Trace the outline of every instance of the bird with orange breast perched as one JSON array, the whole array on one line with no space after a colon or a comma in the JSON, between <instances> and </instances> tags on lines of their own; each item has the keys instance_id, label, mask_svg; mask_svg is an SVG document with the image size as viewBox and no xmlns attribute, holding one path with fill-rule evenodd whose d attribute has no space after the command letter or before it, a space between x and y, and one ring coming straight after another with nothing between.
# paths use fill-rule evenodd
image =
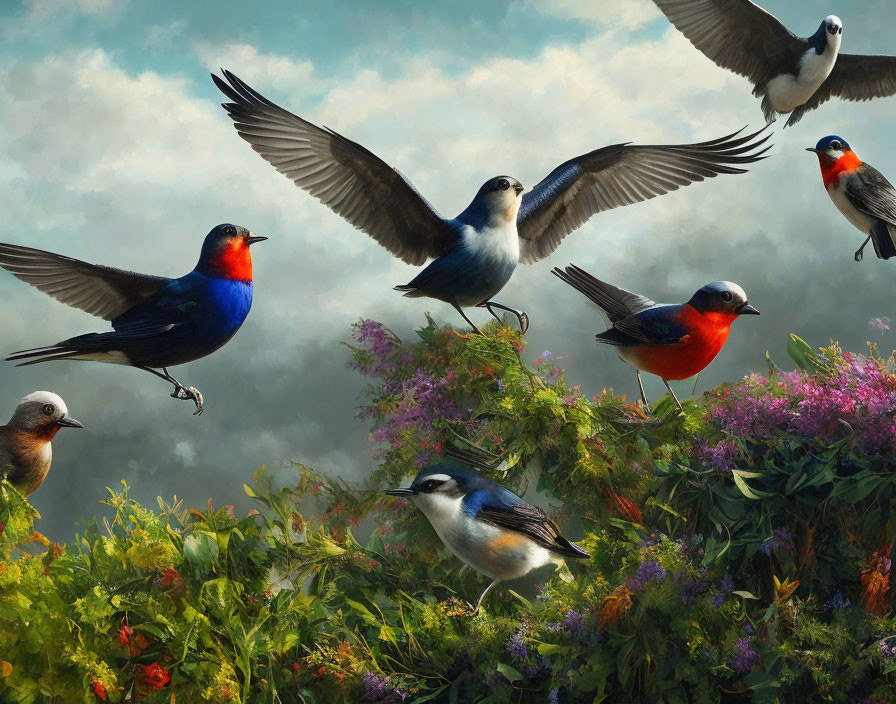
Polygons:
<instances>
[{"instance_id":1,"label":"bird with orange breast perched","mask_svg":"<svg viewBox=\"0 0 896 704\"><path fill-rule=\"evenodd\" d=\"M175 385L172 397L195 402L194 416L203 413L203 396L196 388L185 386L167 372L167 367L186 363L204 357L224 345L240 329L252 306L253 278L250 245L268 238L256 236L243 227L223 223L211 230L205 238L197 265L189 274L175 279L146 275L92 264L38 249L0 243L0 266L61 302L110 321L114 331L80 335L49 346L12 353L6 360L25 360L19 366L59 360L94 361L132 366L149 372Z\"/></svg>"},{"instance_id":2,"label":"bird with orange breast perched","mask_svg":"<svg viewBox=\"0 0 896 704\"><path fill-rule=\"evenodd\" d=\"M42 484L48 473L52 459L51 442L61 428L83 428L82 424L69 416L66 404L58 395L45 391L36 391L23 398L16 408L8 424L0 427L0 477L4 477L21 492L30 495Z\"/></svg>"},{"instance_id":3,"label":"bird with orange breast perched","mask_svg":"<svg viewBox=\"0 0 896 704\"><path fill-rule=\"evenodd\" d=\"M854 255L855 261L862 261L864 247L871 241L878 259L888 259L896 255L896 190L879 171L859 158L844 139L833 135L821 139L814 148L806 148L817 155L825 187L832 201L851 224L868 237Z\"/></svg>"},{"instance_id":4,"label":"bird with orange breast perched","mask_svg":"<svg viewBox=\"0 0 896 704\"><path fill-rule=\"evenodd\" d=\"M468 464L475 461L468 454L448 451L448 459L421 470L409 487L386 490L387 495L407 498L422 511L441 540L452 553L470 567L492 579L479 597L475 607L470 605L472 615L477 613L487 593L499 582L519 578L533 570L551 563L560 564L565 559L586 559L591 557L587 552L564 537L557 526L541 508L527 503L514 493L474 471Z\"/></svg>"},{"instance_id":5,"label":"bird with orange breast perched","mask_svg":"<svg viewBox=\"0 0 896 704\"><path fill-rule=\"evenodd\" d=\"M658 304L652 300L601 281L573 264L564 269L554 268L553 273L587 297L606 313L612 325L610 329L595 336L598 342L615 346L621 359L635 367L641 397L649 412L649 405L640 375L642 370L660 377L680 410L682 406L668 382L692 377L704 369L719 353L727 340L731 325L735 319L744 314L758 315L759 311L748 303L744 290L733 282L717 281L705 285L684 304Z\"/></svg>"}]
</instances>

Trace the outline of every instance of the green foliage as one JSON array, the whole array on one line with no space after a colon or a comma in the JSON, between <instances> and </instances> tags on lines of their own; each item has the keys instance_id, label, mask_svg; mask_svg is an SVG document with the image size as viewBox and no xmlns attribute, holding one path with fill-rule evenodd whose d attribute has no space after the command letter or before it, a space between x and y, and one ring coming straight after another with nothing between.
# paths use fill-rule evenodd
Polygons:
<instances>
[{"instance_id":1,"label":"green foliage","mask_svg":"<svg viewBox=\"0 0 896 704\"><path fill-rule=\"evenodd\" d=\"M488 338L459 336L430 322L409 345L374 322L357 325L351 351L355 366L372 379L362 408L381 460L366 489L351 487L298 465L299 482L282 487L262 469L244 489L257 508L242 518L229 507L185 510L177 499L149 510L129 498L127 485L106 498L107 515L66 546L53 545L33 530L36 516L24 498L5 482L0 488L0 702L211 702L215 703L464 702L868 703L896 698L896 622L888 602L893 462L887 434L878 431L896 387L892 360L845 354L833 347L818 353L794 336L789 349L798 369L715 389L678 410L663 398L652 415L610 391L590 399L566 384L558 359L545 352L531 368L521 362L522 341L513 331L493 325ZM493 590L475 618L466 609L487 581L451 557L413 506L381 494L439 457L449 443L504 462L484 471L519 492L547 495L552 514L593 557L550 574L541 572ZM867 393L878 401L848 405Z\"/></svg>"}]
</instances>

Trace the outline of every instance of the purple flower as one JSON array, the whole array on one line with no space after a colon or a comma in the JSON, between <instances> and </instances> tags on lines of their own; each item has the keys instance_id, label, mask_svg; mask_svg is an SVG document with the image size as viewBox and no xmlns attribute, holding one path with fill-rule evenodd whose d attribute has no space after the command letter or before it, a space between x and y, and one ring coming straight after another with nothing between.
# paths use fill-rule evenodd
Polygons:
<instances>
[{"instance_id":1,"label":"purple flower","mask_svg":"<svg viewBox=\"0 0 896 704\"><path fill-rule=\"evenodd\" d=\"M518 630L511 638L508 642L506 647L511 656L518 661L525 660L528 656L528 652L525 639L524 632Z\"/></svg>"},{"instance_id":2,"label":"purple flower","mask_svg":"<svg viewBox=\"0 0 896 704\"><path fill-rule=\"evenodd\" d=\"M887 658L892 659L896 658L896 647L891 646L887 643L887 639L882 639L879 643L882 654Z\"/></svg>"},{"instance_id":3,"label":"purple flower","mask_svg":"<svg viewBox=\"0 0 896 704\"><path fill-rule=\"evenodd\" d=\"M776 543L775 538L771 538L764 541L760 546L760 551L767 556L769 556L773 553Z\"/></svg>"},{"instance_id":4,"label":"purple flower","mask_svg":"<svg viewBox=\"0 0 896 704\"><path fill-rule=\"evenodd\" d=\"M503 380L504 379L497 379L497 384L499 392L504 393L505 391L505 384Z\"/></svg>"},{"instance_id":5,"label":"purple flower","mask_svg":"<svg viewBox=\"0 0 896 704\"><path fill-rule=\"evenodd\" d=\"M726 596L731 593L734 589L734 581L730 574L726 573L721 582L720 586L720 590L722 595Z\"/></svg>"},{"instance_id":6,"label":"purple flower","mask_svg":"<svg viewBox=\"0 0 896 704\"><path fill-rule=\"evenodd\" d=\"M553 688L549 693L547 702L550 704L559 704L559 695L558 688Z\"/></svg>"},{"instance_id":7,"label":"purple flower","mask_svg":"<svg viewBox=\"0 0 896 704\"><path fill-rule=\"evenodd\" d=\"M735 645L735 652L730 661L731 667L741 674L745 674L750 671L759 659L758 654L750 648L750 640L747 636L738 640Z\"/></svg>"},{"instance_id":8,"label":"purple flower","mask_svg":"<svg viewBox=\"0 0 896 704\"><path fill-rule=\"evenodd\" d=\"M717 609L721 607L724 601L724 596L720 594L716 595L712 595L711 599L714 607Z\"/></svg>"},{"instance_id":9,"label":"purple flower","mask_svg":"<svg viewBox=\"0 0 896 704\"><path fill-rule=\"evenodd\" d=\"M823 605L822 609L826 611L843 610L851 608L852 604L848 600L844 600L842 594L842 590L838 589L834 596Z\"/></svg>"},{"instance_id":10,"label":"purple flower","mask_svg":"<svg viewBox=\"0 0 896 704\"><path fill-rule=\"evenodd\" d=\"M382 702L388 704L399 704L407 699L407 693L402 692L388 684L388 680L380 677L371 671L364 673L363 682L365 688L364 697L365 700L375 702Z\"/></svg>"},{"instance_id":11,"label":"purple flower","mask_svg":"<svg viewBox=\"0 0 896 704\"><path fill-rule=\"evenodd\" d=\"M665 578L666 572L657 561L649 560L639 565L635 578L628 579L626 586L632 591L640 591L645 587L648 582L655 580L660 581Z\"/></svg>"},{"instance_id":12,"label":"purple flower","mask_svg":"<svg viewBox=\"0 0 896 704\"><path fill-rule=\"evenodd\" d=\"M566 627L573 635L577 635L583 627L584 616L576 611L574 610L568 610L565 616L565 623Z\"/></svg>"},{"instance_id":13,"label":"purple flower","mask_svg":"<svg viewBox=\"0 0 896 704\"><path fill-rule=\"evenodd\" d=\"M890 330L890 326L891 320L889 317L874 317L869 320L868 324L873 328L881 332L882 336L884 332L885 332Z\"/></svg>"}]
</instances>

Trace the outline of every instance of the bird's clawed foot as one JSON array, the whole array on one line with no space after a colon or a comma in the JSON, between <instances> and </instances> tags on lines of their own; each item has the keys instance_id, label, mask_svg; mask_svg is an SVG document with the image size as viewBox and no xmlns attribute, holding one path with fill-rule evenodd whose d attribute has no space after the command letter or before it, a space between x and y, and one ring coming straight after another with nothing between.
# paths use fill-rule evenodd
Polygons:
<instances>
[{"instance_id":1,"label":"bird's clawed foot","mask_svg":"<svg viewBox=\"0 0 896 704\"><path fill-rule=\"evenodd\" d=\"M871 239L870 235L864 242L860 248L855 252L854 257L855 261L858 262L862 261L863 257L863 251L865 247Z\"/></svg>"},{"instance_id":2,"label":"bird's clawed foot","mask_svg":"<svg viewBox=\"0 0 896 704\"><path fill-rule=\"evenodd\" d=\"M202 393L194 387L185 387L178 384L170 397L185 400L189 400L194 402L196 409L193 414L197 416L202 414L204 410L204 399Z\"/></svg>"},{"instance_id":3,"label":"bird's clawed foot","mask_svg":"<svg viewBox=\"0 0 896 704\"><path fill-rule=\"evenodd\" d=\"M496 314L492 308L496 308L513 314L517 319L521 335L525 335L529 328L530 322L527 312L514 309L494 302L489 301L482 304L488 311L499 323L503 323L502 319Z\"/></svg>"}]
</instances>

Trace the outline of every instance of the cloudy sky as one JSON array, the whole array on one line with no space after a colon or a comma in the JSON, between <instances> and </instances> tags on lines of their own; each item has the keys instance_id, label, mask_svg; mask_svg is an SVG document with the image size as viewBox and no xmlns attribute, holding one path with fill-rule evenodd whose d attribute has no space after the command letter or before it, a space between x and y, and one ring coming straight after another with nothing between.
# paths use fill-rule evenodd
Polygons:
<instances>
[{"instance_id":1,"label":"cloudy sky","mask_svg":"<svg viewBox=\"0 0 896 704\"><path fill-rule=\"evenodd\" d=\"M0 9L0 239L145 273L178 276L193 268L203 236L218 222L235 222L271 238L255 249L255 307L240 333L215 355L172 371L205 393L208 411L194 419L189 403L171 400L165 383L141 371L98 364L58 363L19 369L0 363L0 415L7 417L20 397L38 388L58 392L88 429L58 436L51 476L32 498L44 517L40 529L55 539L69 538L76 520L94 514L105 487L126 478L140 501L176 493L190 504L240 501L242 483L261 465L278 468L292 460L361 481L373 466L365 427L354 418L364 381L346 367L345 341L351 322L369 316L408 336L430 310L439 321L459 323L454 310L436 301L404 299L390 287L411 280L415 272L274 171L236 136L208 72L225 66L284 107L357 140L405 173L441 212L452 217L463 209L484 179L507 172L531 187L562 160L619 141L678 143L713 138L763 119L746 81L714 66L669 26L648 0L583 3L576 0L322 2L265 0L186 4L174 0L7 0ZM529 311L529 354L567 355L568 380L592 394L604 387L635 395L634 373L592 337L603 325L579 295L549 274L551 267L574 262L601 277L661 301L682 301L708 280L727 279L740 283L763 315L736 322L727 347L699 380L700 390L764 367L764 352L783 363L790 330L819 346L836 337L848 349L862 349L867 338L892 347L893 337L869 329L870 317L892 315L894 265L868 256L858 265L851 258L862 237L844 221L824 193L815 158L803 150L828 133L841 134L868 161L896 177L896 146L891 139L896 98L861 105L832 101L784 132L777 125L773 155L744 176L719 178L649 202L599 215L566 240L550 259L519 269L498 300ZM105 328L106 323L58 303L9 275L0 275L2 351L11 351ZM844 52L896 53L891 34L896 8L889 0L766 0L766 6L799 35L810 35L824 15L834 11L844 20ZM647 393L659 396L662 383L650 379Z\"/></svg>"}]
</instances>

